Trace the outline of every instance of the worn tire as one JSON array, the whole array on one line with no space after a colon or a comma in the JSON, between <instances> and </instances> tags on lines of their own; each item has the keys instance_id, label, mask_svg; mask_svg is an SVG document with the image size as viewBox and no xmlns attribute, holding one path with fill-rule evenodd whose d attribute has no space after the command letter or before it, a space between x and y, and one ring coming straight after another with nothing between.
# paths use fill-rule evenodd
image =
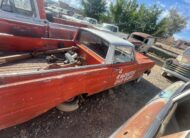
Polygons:
<instances>
[{"instance_id":1,"label":"worn tire","mask_svg":"<svg viewBox=\"0 0 190 138\"><path fill-rule=\"evenodd\" d=\"M140 83L143 77L142 76L137 79L133 81L131 81L135 84Z\"/></svg>"},{"instance_id":2,"label":"worn tire","mask_svg":"<svg viewBox=\"0 0 190 138\"><path fill-rule=\"evenodd\" d=\"M163 71L161 74L163 77L167 77L168 76L166 72Z\"/></svg>"},{"instance_id":3,"label":"worn tire","mask_svg":"<svg viewBox=\"0 0 190 138\"><path fill-rule=\"evenodd\" d=\"M63 103L57 106L56 108L61 111L64 112L71 112L76 111L79 107L79 101L80 100L76 99L72 101L71 102Z\"/></svg>"}]
</instances>

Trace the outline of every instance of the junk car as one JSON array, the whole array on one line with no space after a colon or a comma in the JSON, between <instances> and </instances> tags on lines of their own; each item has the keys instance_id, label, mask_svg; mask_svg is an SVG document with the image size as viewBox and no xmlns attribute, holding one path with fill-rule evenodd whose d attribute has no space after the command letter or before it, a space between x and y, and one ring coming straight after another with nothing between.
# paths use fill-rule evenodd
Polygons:
<instances>
[{"instance_id":1,"label":"junk car","mask_svg":"<svg viewBox=\"0 0 190 138\"><path fill-rule=\"evenodd\" d=\"M145 54L148 53L149 49L154 45L155 39L154 37L148 34L147 34L140 32L135 32L133 33L129 36L128 41L129 41L135 45L135 48L137 51Z\"/></svg>"},{"instance_id":2,"label":"junk car","mask_svg":"<svg viewBox=\"0 0 190 138\"><path fill-rule=\"evenodd\" d=\"M190 112L189 104L190 94L190 82L186 83L185 83L181 81L173 84L169 87L161 92L151 100L139 111L134 115L125 123L117 130L109 137L111 138L189 138L190 134L190 120L189 116Z\"/></svg>"},{"instance_id":3,"label":"junk car","mask_svg":"<svg viewBox=\"0 0 190 138\"><path fill-rule=\"evenodd\" d=\"M1 108L0 113L0 129L2 129L22 123L36 117L57 106L57 108L63 111L68 110L76 110L80 103L81 97L86 97L125 83L131 81L136 81L141 79L144 74L149 74L155 63L147 57L138 53L136 53L133 45L127 41L108 33L92 29L86 29L84 28L79 30L74 40L65 41L64 45L60 48L38 52L12 54L6 55L5 53L0 58L0 104ZM20 38L14 38L15 44L20 45ZM59 44L59 41L63 42L65 40L54 40L54 45ZM25 41L30 41L27 38Z\"/></svg>"},{"instance_id":4,"label":"junk car","mask_svg":"<svg viewBox=\"0 0 190 138\"><path fill-rule=\"evenodd\" d=\"M169 75L176 77L184 81L190 81L190 48L187 48L183 54L178 56L176 59L167 59L163 66L162 71L163 69L162 76L164 76L165 77Z\"/></svg>"}]
</instances>

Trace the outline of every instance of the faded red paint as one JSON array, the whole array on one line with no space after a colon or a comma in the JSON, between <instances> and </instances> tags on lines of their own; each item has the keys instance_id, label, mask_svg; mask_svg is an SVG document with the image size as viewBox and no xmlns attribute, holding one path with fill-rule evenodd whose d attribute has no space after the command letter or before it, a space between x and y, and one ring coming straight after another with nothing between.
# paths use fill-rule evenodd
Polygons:
<instances>
[{"instance_id":1,"label":"faded red paint","mask_svg":"<svg viewBox=\"0 0 190 138\"><path fill-rule=\"evenodd\" d=\"M44 4L44 0L36 0L38 5L39 12L40 18L45 20L46 18L46 16Z\"/></svg>"},{"instance_id":2,"label":"faded red paint","mask_svg":"<svg viewBox=\"0 0 190 138\"><path fill-rule=\"evenodd\" d=\"M144 44L140 41L133 38L130 38L127 40L136 46L140 46Z\"/></svg>"},{"instance_id":3,"label":"faded red paint","mask_svg":"<svg viewBox=\"0 0 190 138\"><path fill-rule=\"evenodd\" d=\"M156 118L158 114L165 106L166 102L164 100L160 99L160 100L154 102L146 106L136 114L126 123L125 123L119 131L117 131L114 138L127 138L125 137L134 138L140 138L144 137L145 134L152 124Z\"/></svg>"},{"instance_id":4,"label":"faded red paint","mask_svg":"<svg viewBox=\"0 0 190 138\"><path fill-rule=\"evenodd\" d=\"M146 39L151 38L152 38L154 37L150 35L145 33L139 32L133 32L132 34L140 36Z\"/></svg>"},{"instance_id":5,"label":"faded red paint","mask_svg":"<svg viewBox=\"0 0 190 138\"><path fill-rule=\"evenodd\" d=\"M0 34L0 51L18 52L29 51L35 51L46 50L55 49L62 45L62 46L64 45L66 47L70 46L75 45L74 41L68 40L54 39L36 38L32 38L24 37L14 36L10 35Z\"/></svg>"},{"instance_id":6,"label":"faded red paint","mask_svg":"<svg viewBox=\"0 0 190 138\"><path fill-rule=\"evenodd\" d=\"M45 26L40 26L33 24L26 23L22 22L15 21L7 19L4 19L0 18L0 32L3 33L10 34L18 36L33 37L40 37L38 38L42 37L47 38L49 34L48 33L48 26L44 25Z\"/></svg>"}]
</instances>

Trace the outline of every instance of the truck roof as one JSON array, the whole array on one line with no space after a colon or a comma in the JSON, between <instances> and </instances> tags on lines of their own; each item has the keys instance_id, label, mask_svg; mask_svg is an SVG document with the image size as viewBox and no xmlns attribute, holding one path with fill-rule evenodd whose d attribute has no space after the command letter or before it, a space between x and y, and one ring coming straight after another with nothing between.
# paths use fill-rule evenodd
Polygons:
<instances>
[{"instance_id":1,"label":"truck roof","mask_svg":"<svg viewBox=\"0 0 190 138\"><path fill-rule=\"evenodd\" d=\"M134 47L134 45L128 41L121 38L117 36L110 33L94 29L88 28L82 28L82 30L85 30L89 32L94 34L95 35L99 36L100 37L112 45L123 46L129 46Z\"/></svg>"},{"instance_id":2,"label":"truck roof","mask_svg":"<svg viewBox=\"0 0 190 138\"><path fill-rule=\"evenodd\" d=\"M132 34L140 36L144 38L152 38L154 37L150 35L145 33L139 32L136 32L132 33Z\"/></svg>"}]
</instances>

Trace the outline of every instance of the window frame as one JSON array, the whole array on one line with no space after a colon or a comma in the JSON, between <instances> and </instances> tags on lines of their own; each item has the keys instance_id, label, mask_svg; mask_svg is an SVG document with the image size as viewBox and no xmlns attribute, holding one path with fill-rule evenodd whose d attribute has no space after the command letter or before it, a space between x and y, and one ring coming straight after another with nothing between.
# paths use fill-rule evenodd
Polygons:
<instances>
[{"instance_id":1,"label":"window frame","mask_svg":"<svg viewBox=\"0 0 190 138\"><path fill-rule=\"evenodd\" d=\"M0 0L0 7L1 7L3 0Z\"/></svg>"},{"instance_id":2,"label":"window frame","mask_svg":"<svg viewBox=\"0 0 190 138\"><path fill-rule=\"evenodd\" d=\"M0 4L0 11L6 13L7 13L8 17L10 14L10 18L12 16L14 16L22 18L26 18L30 19L28 18L34 19L38 19L39 20L40 19L39 10L37 4L35 0L29 0L30 2L31 8L33 12L34 16L29 16L15 12L10 12L2 9L2 3L6 0L2 0Z\"/></svg>"},{"instance_id":3,"label":"window frame","mask_svg":"<svg viewBox=\"0 0 190 138\"><path fill-rule=\"evenodd\" d=\"M104 60L105 64L107 59L107 58L109 54L110 45L109 42L108 42L102 38L95 34L91 32L84 30L80 30L76 38L76 41L82 44L90 50L94 52L92 53L94 53L99 57ZM107 43L107 47L108 47L107 53L105 57L106 58L104 58L96 52L91 49L84 43L83 43L79 40L81 35L81 32L86 32L96 37L101 40L101 43L104 43L102 42Z\"/></svg>"},{"instance_id":4,"label":"window frame","mask_svg":"<svg viewBox=\"0 0 190 138\"><path fill-rule=\"evenodd\" d=\"M132 33L131 38L135 39L144 43L145 40L147 40L143 37L135 34L133 34ZM140 38L144 39L142 40L144 41L142 41L138 39L137 38L137 37Z\"/></svg>"},{"instance_id":5,"label":"window frame","mask_svg":"<svg viewBox=\"0 0 190 138\"><path fill-rule=\"evenodd\" d=\"M136 59L135 52L134 48L127 46L128 48L131 48L132 52L131 50L132 53L130 54L134 57L133 58L131 61L127 62L128 61L124 62L121 62L115 63L114 59L115 61L115 54L117 47L126 47L126 46L115 46L112 59L112 63L114 64L118 64L131 63L136 62Z\"/></svg>"}]
</instances>

